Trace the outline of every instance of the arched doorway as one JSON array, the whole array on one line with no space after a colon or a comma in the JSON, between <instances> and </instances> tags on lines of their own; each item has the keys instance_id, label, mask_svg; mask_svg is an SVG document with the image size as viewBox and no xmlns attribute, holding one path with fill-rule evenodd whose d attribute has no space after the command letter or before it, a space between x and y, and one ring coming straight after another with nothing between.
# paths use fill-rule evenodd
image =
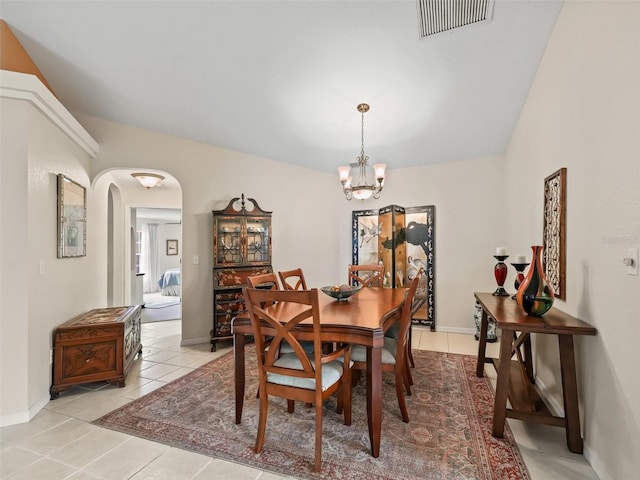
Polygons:
<instances>
[{"instance_id":1,"label":"arched doorway","mask_svg":"<svg viewBox=\"0 0 640 480\"><path fill-rule=\"evenodd\" d=\"M182 227L181 222L182 198L182 189L177 180L169 173L155 170L126 168L104 171L97 175L93 182L96 189L104 191L106 195L107 212L106 217L106 297L108 306L144 304L144 292L162 291L156 286L161 274L171 269L176 271L176 277L180 284L181 270ZM159 186L152 188L144 188L131 174L142 171L160 175L165 178ZM181 295L171 295L173 303L180 303ZM156 254L151 258L149 251L152 240ZM165 289L165 293L175 293L181 289L181 285L177 285L172 292ZM150 234L149 224L154 225Z\"/></svg>"}]
</instances>

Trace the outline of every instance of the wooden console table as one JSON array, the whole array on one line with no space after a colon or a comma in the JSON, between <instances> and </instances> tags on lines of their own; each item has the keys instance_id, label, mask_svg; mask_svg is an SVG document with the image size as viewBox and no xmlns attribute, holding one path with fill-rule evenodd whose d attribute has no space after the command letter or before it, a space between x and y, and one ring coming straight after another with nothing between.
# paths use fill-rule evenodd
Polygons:
<instances>
[{"instance_id":1,"label":"wooden console table","mask_svg":"<svg viewBox=\"0 0 640 480\"><path fill-rule=\"evenodd\" d=\"M53 338L54 355L53 360L53 380L50 389L51 400L58 398L60 392L75 385L103 381L108 381L121 387L125 386L126 375L136 356L142 353L141 336L141 306L135 305L97 309L81 314L56 328Z\"/></svg>"},{"instance_id":2,"label":"wooden console table","mask_svg":"<svg viewBox=\"0 0 640 480\"><path fill-rule=\"evenodd\" d=\"M573 339L573 335L596 335L596 329L588 324L554 308L550 309L543 317L528 316L516 302L509 297L494 296L490 293L474 293L475 297L482 307L482 315L476 375L482 378L485 363L493 363L498 373L497 380L492 434L496 437L503 437L506 417L565 428L568 448L572 453L583 453L583 444L580 429L576 372ZM530 333L550 334L558 336L564 408L564 417L557 417L552 414L534 387L535 379L532 360ZM487 338L488 318L493 318L502 332L499 359L487 359L485 353ZM511 408L507 408L507 398L511 404Z\"/></svg>"}]
</instances>

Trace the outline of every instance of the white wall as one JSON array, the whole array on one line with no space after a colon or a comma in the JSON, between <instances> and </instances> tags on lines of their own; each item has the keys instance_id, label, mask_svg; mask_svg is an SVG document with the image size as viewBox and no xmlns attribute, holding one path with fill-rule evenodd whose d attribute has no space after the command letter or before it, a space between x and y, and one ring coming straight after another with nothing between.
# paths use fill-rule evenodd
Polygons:
<instances>
[{"instance_id":1,"label":"white wall","mask_svg":"<svg viewBox=\"0 0 640 480\"><path fill-rule=\"evenodd\" d=\"M243 194L255 199L264 210L273 211L273 265L275 270L303 267L311 285L324 285L334 283L339 262L336 255L340 240L333 229L326 226L337 222L335 216L342 189L336 176L191 141L121 125L84 115L78 115L78 119L100 144L100 153L96 162L92 164L92 177L98 176L102 171L120 168L148 168L167 172L178 181L182 189L182 291L182 333L184 342L207 342L212 325L212 233L211 210L225 208L231 199ZM124 192L125 202L133 206L140 206L128 198L128 192ZM201 259L198 265L192 264L195 254ZM104 179L98 178L95 183L99 186ZM175 205L154 205L161 207L175 207Z\"/></svg>"},{"instance_id":2,"label":"white wall","mask_svg":"<svg viewBox=\"0 0 640 480\"><path fill-rule=\"evenodd\" d=\"M77 116L102 147L95 168L152 168L168 172L179 181L183 191L182 269L183 293L183 341L206 341L211 325L212 305L211 210L224 208L230 199L241 194L255 198L263 209L273 211L273 237L274 269L304 268L309 285L320 286L344 281L351 258L351 211L366 208L376 208L391 204L406 206L436 205L436 317L439 329L470 332L475 330L473 319L473 291L495 290L493 271L495 246L504 244L503 204L507 201L503 192L503 161L501 157L482 158L416 168L390 170L381 199L368 202L345 201L336 175L328 174L113 123L85 115ZM192 265L193 255L199 255L200 265Z\"/></svg>"},{"instance_id":3,"label":"white wall","mask_svg":"<svg viewBox=\"0 0 640 480\"><path fill-rule=\"evenodd\" d=\"M178 268L181 266L182 250L181 225L171 224L158 225L158 242L159 272L161 273L169 269ZM178 240L178 255L167 255L167 240Z\"/></svg>"},{"instance_id":4,"label":"white wall","mask_svg":"<svg viewBox=\"0 0 640 480\"><path fill-rule=\"evenodd\" d=\"M505 244L504 204L508 201L504 192L504 163L502 157L497 156L395 170L390 166L382 195L378 200L363 202L353 200L340 202L340 224L336 226L340 236L340 261L338 266L341 277L346 279L346 266L351 260L351 235L350 224L352 211L394 205L406 207L429 205L435 205L436 239L435 243L436 299L436 329L444 331L470 333L476 331L473 319L474 303L473 291L493 291L496 287L493 270L496 261L493 257L496 246ZM512 292L515 273L510 271L505 287Z\"/></svg>"},{"instance_id":5,"label":"white wall","mask_svg":"<svg viewBox=\"0 0 640 480\"><path fill-rule=\"evenodd\" d=\"M597 337L576 338L580 395L584 425L585 455L602 479L636 478L640 469L640 389L638 352L640 297L640 277L626 275L622 262L626 249L640 246L640 87L640 2L571 2L564 4L507 152L507 197L515 201L508 202L509 244L518 248L541 243L542 233L543 179L561 167L567 167L567 301L556 301L555 306L594 325L598 330ZM562 405L559 389L558 348L555 339L538 336L536 340L538 379L554 394L557 405Z\"/></svg>"},{"instance_id":6,"label":"white wall","mask_svg":"<svg viewBox=\"0 0 640 480\"><path fill-rule=\"evenodd\" d=\"M106 292L104 260L105 242L98 239L102 227L96 225L98 219L104 219L107 212L95 204L88 180L88 163L92 153L85 148L89 145L96 148L95 143L41 83L32 76L1 71L0 115L3 119L1 133L2 230L0 250L2 258L0 324L2 348L0 352L0 425L27 421L48 402L51 377L50 355L52 332L56 326L89 309L102 306ZM89 221L86 257L57 259L57 173L63 173L87 188L87 206L93 216Z\"/></svg>"},{"instance_id":7,"label":"white wall","mask_svg":"<svg viewBox=\"0 0 640 480\"><path fill-rule=\"evenodd\" d=\"M29 421L29 391L27 369L29 358L28 331L29 331L28 300L29 268L25 268L25 259L29 258L28 231L28 224L25 220L28 214L28 198L26 186L28 182L28 127L29 107L24 101L4 98L0 98L0 119L3 119L0 134L0 208L1 215L0 232L0 425ZM5 119L12 119L9 123Z\"/></svg>"}]
</instances>

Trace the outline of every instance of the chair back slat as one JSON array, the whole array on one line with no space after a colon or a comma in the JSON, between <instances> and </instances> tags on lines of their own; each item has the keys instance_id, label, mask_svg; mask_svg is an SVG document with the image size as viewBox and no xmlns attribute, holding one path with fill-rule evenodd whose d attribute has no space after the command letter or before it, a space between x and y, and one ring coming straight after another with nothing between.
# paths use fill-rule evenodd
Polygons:
<instances>
[{"instance_id":1,"label":"chair back slat","mask_svg":"<svg viewBox=\"0 0 640 480\"><path fill-rule=\"evenodd\" d=\"M270 272L268 273L260 274L247 277L247 282L251 288L258 288L276 290L280 290L280 288L277 277L275 273Z\"/></svg>"},{"instance_id":2,"label":"chair back slat","mask_svg":"<svg viewBox=\"0 0 640 480\"><path fill-rule=\"evenodd\" d=\"M372 264L368 265L348 265L348 283L352 284L354 281L356 285L361 285L364 287L383 287L384 273L384 265L380 264Z\"/></svg>"},{"instance_id":3,"label":"chair back slat","mask_svg":"<svg viewBox=\"0 0 640 480\"><path fill-rule=\"evenodd\" d=\"M256 342L259 370L261 375L271 372L290 376L320 379L321 369L321 350L319 336L319 302L317 289L296 291L284 290L268 290L245 288L244 295ZM313 357L306 353L295 333L296 326L310 317L313 321L314 352ZM280 357L278 353L283 342L288 343L297 357L302 369L287 368L274 365ZM295 303L308 307L301 310L297 309L295 314L289 318L283 317L286 313L276 305L282 302ZM270 338L270 345L265 354L261 354L264 350L264 337Z\"/></svg>"},{"instance_id":4,"label":"chair back slat","mask_svg":"<svg viewBox=\"0 0 640 480\"><path fill-rule=\"evenodd\" d=\"M304 275L301 268L297 268L292 270L278 272L279 277L282 284L282 288L285 290L307 290L307 286Z\"/></svg>"}]
</instances>

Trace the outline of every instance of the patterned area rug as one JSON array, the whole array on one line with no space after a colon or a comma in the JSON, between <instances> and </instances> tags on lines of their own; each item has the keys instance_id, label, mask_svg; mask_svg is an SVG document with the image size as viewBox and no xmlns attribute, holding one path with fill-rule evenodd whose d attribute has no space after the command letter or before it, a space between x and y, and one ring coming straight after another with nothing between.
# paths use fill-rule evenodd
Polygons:
<instances>
[{"instance_id":1,"label":"patterned area rug","mask_svg":"<svg viewBox=\"0 0 640 480\"><path fill-rule=\"evenodd\" d=\"M503 439L496 439L491 434L494 394L489 380L475 377L475 357L426 351L414 351L415 362L413 396L407 397L410 419L408 425L401 421L391 374L384 373L382 439L379 458L371 458L368 437L364 378L353 389L353 424L349 427L342 425L342 417L335 414L335 398L326 404L323 420L322 473L312 473L314 446L314 411L297 402L294 414L286 414L286 401L271 399L264 450L260 455L253 452L258 414L256 390L255 352L251 346L247 351L247 385L242 423L235 425L233 356L230 352L177 380L96 420L94 424L188 450L302 479L403 479L493 479L531 479L508 426Z\"/></svg>"}]
</instances>

